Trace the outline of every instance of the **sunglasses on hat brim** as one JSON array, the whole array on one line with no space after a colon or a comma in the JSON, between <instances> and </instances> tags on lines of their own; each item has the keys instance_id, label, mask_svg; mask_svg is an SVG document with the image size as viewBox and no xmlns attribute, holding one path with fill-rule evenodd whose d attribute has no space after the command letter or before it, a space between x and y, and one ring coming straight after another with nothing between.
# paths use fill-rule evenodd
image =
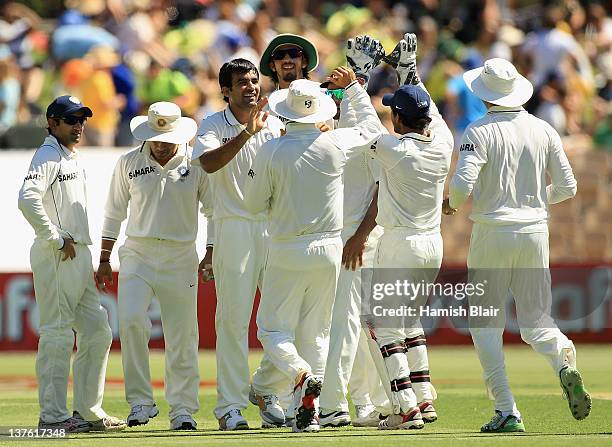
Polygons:
<instances>
[{"instance_id":1,"label":"sunglasses on hat brim","mask_svg":"<svg viewBox=\"0 0 612 447\"><path fill-rule=\"evenodd\" d=\"M290 58L297 58L303 55L304 53L302 49L298 48L289 48L285 49L275 50L271 57L274 60L281 60L285 58L285 55L289 55Z\"/></svg>"}]
</instances>

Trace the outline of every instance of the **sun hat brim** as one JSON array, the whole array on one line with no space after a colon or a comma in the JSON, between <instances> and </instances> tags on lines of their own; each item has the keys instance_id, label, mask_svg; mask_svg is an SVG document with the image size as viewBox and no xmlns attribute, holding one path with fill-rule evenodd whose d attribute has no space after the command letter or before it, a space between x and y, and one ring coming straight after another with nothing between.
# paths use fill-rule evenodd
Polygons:
<instances>
[{"instance_id":1,"label":"sun hat brim","mask_svg":"<svg viewBox=\"0 0 612 447\"><path fill-rule=\"evenodd\" d=\"M317 50L311 42L302 36L287 33L278 35L271 41L264 51L260 60L259 70L262 75L272 77L273 73L268 64L275 49L282 45L291 44L301 47L307 55L308 59L307 71L310 72L318 66L319 60Z\"/></svg>"},{"instance_id":2,"label":"sun hat brim","mask_svg":"<svg viewBox=\"0 0 612 447\"><path fill-rule=\"evenodd\" d=\"M303 115L295 112L288 107L287 100L289 89L283 89L273 92L268 99L268 105L273 113L289 120L302 123L317 123L329 120L335 116L337 112L337 106L333 99L322 92L319 95L319 111L310 115Z\"/></svg>"},{"instance_id":3,"label":"sun hat brim","mask_svg":"<svg viewBox=\"0 0 612 447\"><path fill-rule=\"evenodd\" d=\"M483 81L480 75L485 67L480 67L463 73L463 78L469 90L484 101L494 104L507 107L518 107L524 104L530 99L533 94L533 86L530 81L520 74L517 74L513 91L509 94L493 91Z\"/></svg>"},{"instance_id":4,"label":"sun hat brim","mask_svg":"<svg viewBox=\"0 0 612 447\"><path fill-rule=\"evenodd\" d=\"M179 118L175 129L165 132L153 130L148 124L148 116L137 116L132 119L130 123L132 134L137 140L144 141L157 141L178 144L185 144L193 139L197 131L197 124L193 119L186 117Z\"/></svg>"}]
</instances>

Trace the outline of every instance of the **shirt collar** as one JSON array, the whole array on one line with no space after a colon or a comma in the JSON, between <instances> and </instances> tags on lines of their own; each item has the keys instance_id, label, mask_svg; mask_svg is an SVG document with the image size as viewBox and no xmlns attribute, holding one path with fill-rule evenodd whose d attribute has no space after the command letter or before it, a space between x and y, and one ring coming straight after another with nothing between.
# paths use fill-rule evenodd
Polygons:
<instances>
[{"instance_id":1,"label":"shirt collar","mask_svg":"<svg viewBox=\"0 0 612 447\"><path fill-rule=\"evenodd\" d=\"M232 112L229 106L229 104L224 111L224 118L226 122L229 126L243 126L242 124L238 122L238 121Z\"/></svg>"},{"instance_id":2,"label":"shirt collar","mask_svg":"<svg viewBox=\"0 0 612 447\"><path fill-rule=\"evenodd\" d=\"M433 139L430 132L430 136L423 135L418 133L414 133L413 132L402 135L399 140L410 139L422 142L430 143Z\"/></svg>"},{"instance_id":3,"label":"shirt collar","mask_svg":"<svg viewBox=\"0 0 612 447\"><path fill-rule=\"evenodd\" d=\"M48 135L45 140L44 144L48 144L53 146L57 148L68 158L73 158L77 156L78 152L76 148L75 147L72 151L60 143L58 139L54 136L52 135Z\"/></svg>"},{"instance_id":4,"label":"shirt collar","mask_svg":"<svg viewBox=\"0 0 612 447\"><path fill-rule=\"evenodd\" d=\"M320 131L319 130L314 123L305 123L291 122L287 122L285 126L286 132L288 133L295 132L318 131Z\"/></svg>"},{"instance_id":5,"label":"shirt collar","mask_svg":"<svg viewBox=\"0 0 612 447\"><path fill-rule=\"evenodd\" d=\"M494 105L489 108L488 113L512 112L520 112L525 110L522 106L516 107L510 107L495 105Z\"/></svg>"}]
</instances>

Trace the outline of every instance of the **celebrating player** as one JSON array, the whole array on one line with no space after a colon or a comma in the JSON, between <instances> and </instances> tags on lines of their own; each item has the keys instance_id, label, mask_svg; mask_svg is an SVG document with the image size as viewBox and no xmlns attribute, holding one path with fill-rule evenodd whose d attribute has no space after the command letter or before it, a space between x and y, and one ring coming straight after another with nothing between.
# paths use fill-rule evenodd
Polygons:
<instances>
[{"instance_id":1,"label":"celebrating player","mask_svg":"<svg viewBox=\"0 0 612 447\"><path fill-rule=\"evenodd\" d=\"M121 224L130 210L126 230L127 240L119 250L120 266L118 292L118 312L126 398L132 409L127 419L129 427L145 424L158 414L151 385L148 347L151 323L146 313L155 295L160 304L165 346L166 368L166 398L170 406L170 429L175 430L196 430L196 423L192 416L199 408L198 338L197 304L198 260L195 244L198 225L198 202L202 203L208 216L211 210L210 188L207 176L192 160L192 150L188 143L195 135L198 125L190 118L182 117L179 106L168 102L157 102L149 107L147 116L136 116L130 124L134 138L143 141L142 145L121 156L116 165L109 190L102 234L102 243L97 280L102 289L112 281L112 270L109 261L112 249L119 234Z\"/></svg>"},{"instance_id":2,"label":"celebrating player","mask_svg":"<svg viewBox=\"0 0 612 447\"><path fill-rule=\"evenodd\" d=\"M365 91L358 83L352 70L340 66L333 74L339 87L345 88L360 127L341 129L321 133L314 124L332 118L336 113L336 106L332 99L322 93L318 83L306 80L296 80L286 89L272 93L269 106L275 113L288 119L286 135L263 146L255 159L252 178L247 187L244 204L253 212L269 212L270 247L262 291L262 299L257 317L259 338L276 368L273 372L278 376L288 376L295 384L294 396L295 418L293 431L318 431L319 425L316 413L328 348L329 327L342 253L340 233L342 226L342 171L350 154L367 148L381 133L373 121L378 119Z\"/></svg>"},{"instance_id":3,"label":"celebrating player","mask_svg":"<svg viewBox=\"0 0 612 447\"><path fill-rule=\"evenodd\" d=\"M261 282L267 248L267 226L265 212L253 213L246 209L243 202L245 181L254 175L250 165L262 144L280 135L283 125L277 118L261 112L267 101L260 98L259 73L253 64L243 59L235 59L223 65L218 76L222 93L228 105L224 110L211 115L201 122L193 157L199 156L202 167L209 173L214 194L213 211L215 226L215 247L213 253L213 267L216 280L217 305L216 312L217 391L218 402L214 412L221 430L248 429L248 424L240 412L248 405L249 383L248 350L248 329L256 288ZM283 425L284 415L275 394L266 398L262 416L274 425Z\"/></svg>"},{"instance_id":4,"label":"celebrating player","mask_svg":"<svg viewBox=\"0 0 612 447\"><path fill-rule=\"evenodd\" d=\"M31 265L40 320L39 327L40 335L36 365L39 394L40 415L39 428L57 430L62 429L69 433L92 431L120 430L126 427L125 421L106 414L102 407L107 360L112 338L106 310L100 306L100 298L93 279L91 254L88 247L91 243L88 221L84 171L79 164L79 154L75 147L80 141L86 120L93 112L74 96L60 96L48 106L46 113L49 135L34 155L19 195L19 208L34 229L36 237L31 249ZM70 371L70 359L74 344L74 329L77 339L77 352L73 364L74 382L73 416L67 408L67 390Z\"/></svg>"},{"instance_id":5,"label":"celebrating player","mask_svg":"<svg viewBox=\"0 0 612 447\"><path fill-rule=\"evenodd\" d=\"M450 186L450 200L444 201L444 213L452 214L465 203L470 194L474 194L471 218L474 222L467 261L472 281L478 282L487 281L487 294L481 298L470 296L470 306L487 305L500 310L497 318L470 318L470 332L483 369L486 386L495 400L495 416L480 428L484 432L520 432L526 429L509 387L505 369L502 338L505 324L505 302L509 292L513 294L522 339L545 357L560 378L562 388L574 417L579 420L588 417L591 407L591 399L584 387L580 373L576 369L575 346L557 327L550 315L552 298L549 271L548 206L574 197L577 189L575 179L558 134L550 125L526 112L522 106L533 94L533 86L509 61L497 58L485 61L484 66L467 72L463 76L468 88L486 103L488 114L467 128L460 146L458 165ZM550 176L552 183L546 187L546 175Z\"/></svg>"}]
</instances>

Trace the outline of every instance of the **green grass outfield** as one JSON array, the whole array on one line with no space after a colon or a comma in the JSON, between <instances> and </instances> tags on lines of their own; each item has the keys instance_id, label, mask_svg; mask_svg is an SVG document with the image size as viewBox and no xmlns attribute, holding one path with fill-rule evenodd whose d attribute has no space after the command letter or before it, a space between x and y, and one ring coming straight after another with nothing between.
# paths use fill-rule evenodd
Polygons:
<instances>
[{"instance_id":1,"label":"green grass outfield","mask_svg":"<svg viewBox=\"0 0 612 447\"><path fill-rule=\"evenodd\" d=\"M612 346L578 346L578 365L593 398L593 409L589 419L577 422L571 417L557 380L545 360L526 346L506 348L507 367L512 387L527 430L524 434L487 435L479 433L479 427L493 415L493 404L486 398L479 364L472 347L430 347L430 367L438 394L436 405L440 419L422 430L381 432L375 429L359 428L324 429L314 434L293 434L287 429L262 430L254 429L247 432L219 432L212 411L214 405L216 372L213 352L201 352L200 369L203 383L200 392L201 411L196 415L198 432L168 432L167 405L163 398L163 387L154 390L161 414L147 425L114 434L83 434L61 441L25 441L0 437L0 445L27 446L53 445L88 446L156 446L161 445L194 446L306 446L313 445L336 446L461 446L608 446L612 446ZM5 434L8 427L36 426L38 417L38 407L34 376L34 353L4 354L0 354L0 426ZM126 417L130 408L124 400L120 356L114 352L110 359L107 376L108 382L104 408L111 414ZM152 376L159 382L163 377L163 354L156 352L151 355ZM258 410L251 405L244 414L253 428L259 426ZM261 353L256 351L250 358L252 372L258 363Z\"/></svg>"}]
</instances>

